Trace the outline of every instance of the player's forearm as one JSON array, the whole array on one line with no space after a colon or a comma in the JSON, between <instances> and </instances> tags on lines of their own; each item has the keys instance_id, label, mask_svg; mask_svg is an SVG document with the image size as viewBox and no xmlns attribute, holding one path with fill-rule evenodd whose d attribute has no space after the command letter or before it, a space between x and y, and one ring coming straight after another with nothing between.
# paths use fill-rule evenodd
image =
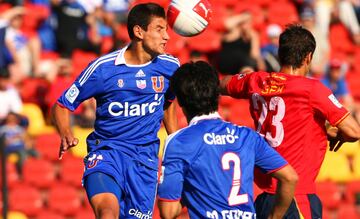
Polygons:
<instances>
[{"instance_id":1,"label":"player's forearm","mask_svg":"<svg viewBox=\"0 0 360 219\"><path fill-rule=\"evenodd\" d=\"M160 213L160 217L163 219L174 219L178 217L180 215L182 206L181 206L180 202L177 201L173 202L159 201L158 204L159 209Z\"/></svg>"},{"instance_id":2,"label":"player's forearm","mask_svg":"<svg viewBox=\"0 0 360 219\"><path fill-rule=\"evenodd\" d=\"M275 201L275 205L271 213L268 218L269 219L279 219L283 218L293 199L295 187L296 183L287 184L279 183L277 189L278 187L278 193L276 194Z\"/></svg>"},{"instance_id":3,"label":"player's forearm","mask_svg":"<svg viewBox=\"0 0 360 219\"><path fill-rule=\"evenodd\" d=\"M177 131L178 129L178 123L176 113L176 104L174 103L170 103L170 105L168 105L164 111L164 117L163 121L165 128L167 132L167 134L170 134Z\"/></svg>"},{"instance_id":4,"label":"player's forearm","mask_svg":"<svg viewBox=\"0 0 360 219\"><path fill-rule=\"evenodd\" d=\"M277 189L275 197L275 204L268 218L271 219L281 219L284 215L289 207L293 199L297 182L298 180L298 176L293 168L289 165L287 165L278 171L272 174L276 179L277 177L278 182Z\"/></svg>"},{"instance_id":5,"label":"player's forearm","mask_svg":"<svg viewBox=\"0 0 360 219\"><path fill-rule=\"evenodd\" d=\"M355 119L350 115L343 120L343 121L337 125L337 127L339 130L337 134L337 136L339 139L340 137L343 142L349 141L351 142L359 140L360 136L360 129L359 125Z\"/></svg>"},{"instance_id":6,"label":"player's forearm","mask_svg":"<svg viewBox=\"0 0 360 219\"><path fill-rule=\"evenodd\" d=\"M60 136L64 136L71 132L70 119L70 114L69 110L62 107L55 103L52 109L52 117L54 124L56 127L60 135Z\"/></svg>"}]
</instances>

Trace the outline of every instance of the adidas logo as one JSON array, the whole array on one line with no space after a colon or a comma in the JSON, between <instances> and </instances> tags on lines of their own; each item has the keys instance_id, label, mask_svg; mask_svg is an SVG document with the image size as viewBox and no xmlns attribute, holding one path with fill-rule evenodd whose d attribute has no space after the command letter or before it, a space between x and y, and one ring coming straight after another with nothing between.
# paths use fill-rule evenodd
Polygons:
<instances>
[{"instance_id":1,"label":"adidas logo","mask_svg":"<svg viewBox=\"0 0 360 219\"><path fill-rule=\"evenodd\" d=\"M135 77L145 77L146 76L144 72L140 69L135 75Z\"/></svg>"}]
</instances>

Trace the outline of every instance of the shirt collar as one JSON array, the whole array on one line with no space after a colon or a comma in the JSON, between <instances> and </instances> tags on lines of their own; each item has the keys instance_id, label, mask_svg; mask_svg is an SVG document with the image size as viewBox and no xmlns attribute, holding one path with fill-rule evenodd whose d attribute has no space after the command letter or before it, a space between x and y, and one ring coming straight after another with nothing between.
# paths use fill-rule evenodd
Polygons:
<instances>
[{"instance_id":1,"label":"shirt collar","mask_svg":"<svg viewBox=\"0 0 360 219\"><path fill-rule=\"evenodd\" d=\"M125 52L129 46L129 44L127 45L123 48L120 51L118 55L115 60L115 65L127 64L126 63L125 58L124 56Z\"/></svg>"},{"instance_id":2,"label":"shirt collar","mask_svg":"<svg viewBox=\"0 0 360 219\"><path fill-rule=\"evenodd\" d=\"M195 116L194 119L193 117L189 123L189 125L193 125L200 121L201 120L217 119L219 119L222 117L217 113L219 112L215 112L205 115Z\"/></svg>"}]
</instances>

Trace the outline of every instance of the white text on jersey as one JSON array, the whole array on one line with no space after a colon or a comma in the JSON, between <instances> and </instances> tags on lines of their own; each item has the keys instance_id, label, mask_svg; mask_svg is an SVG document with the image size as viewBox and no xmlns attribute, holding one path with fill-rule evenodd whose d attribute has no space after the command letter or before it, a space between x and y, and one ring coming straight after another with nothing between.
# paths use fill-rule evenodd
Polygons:
<instances>
[{"instance_id":1,"label":"white text on jersey","mask_svg":"<svg viewBox=\"0 0 360 219\"><path fill-rule=\"evenodd\" d=\"M227 128L227 130L228 134L218 135L220 134L210 133L205 133L203 137L203 139L206 144L213 145L224 145L228 143L232 144L232 142L233 144L238 137L239 136L234 136L234 130L230 131L231 130Z\"/></svg>"},{"instance_id":2,"label":"white text on jersey","mask_svg":"<svg viewBox=\"0 0 360 219\"><path fill-rule=\"evenodd\" d=\"M206 213L206 217L208 218L217 219L252 219L256 218L256 214L251 212L239 210L234 209L236 210L222 210L221 213L218 213L218 212L214 210L210 212L211 211L207 211Z\"/></svg>"}]
</instances>

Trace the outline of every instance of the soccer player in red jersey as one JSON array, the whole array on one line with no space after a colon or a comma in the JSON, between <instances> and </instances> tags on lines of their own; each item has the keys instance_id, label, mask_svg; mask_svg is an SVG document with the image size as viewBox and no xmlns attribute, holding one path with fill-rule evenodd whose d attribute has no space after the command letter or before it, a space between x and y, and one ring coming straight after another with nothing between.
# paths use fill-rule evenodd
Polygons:
<instances>
[{"instance_id":1,"label":"soccer player in red jersey","mask_svg":"<svg viewBox=\"0 0 360 219\"><path fill-rule=\"evenodd\" d=\"M281 66L280 73L256 72L224 77L220 85L222 93L237 98L249 99L251 115L254 121L257 131L265 137L269 144L283 156L294 168L300 177L296 188L294 200L284 218L322 218L322 211L321 202L315 193L315 180L317 176L325 154L327 145L327 137L330 141L330 150L337 151L344 141L357 141L360 137L360 128L356 121L327 88L318 80L305 77L309 70L316 43L312 34L301 26L293 24L288 26L280 36L278 53ZM257 199L255 204L258 218L266 218L274 201L277 181L269 176L256 171L255 181L264 192ZM334 127L326 130L326 120Z\"/></svg>"}]
</instances>

